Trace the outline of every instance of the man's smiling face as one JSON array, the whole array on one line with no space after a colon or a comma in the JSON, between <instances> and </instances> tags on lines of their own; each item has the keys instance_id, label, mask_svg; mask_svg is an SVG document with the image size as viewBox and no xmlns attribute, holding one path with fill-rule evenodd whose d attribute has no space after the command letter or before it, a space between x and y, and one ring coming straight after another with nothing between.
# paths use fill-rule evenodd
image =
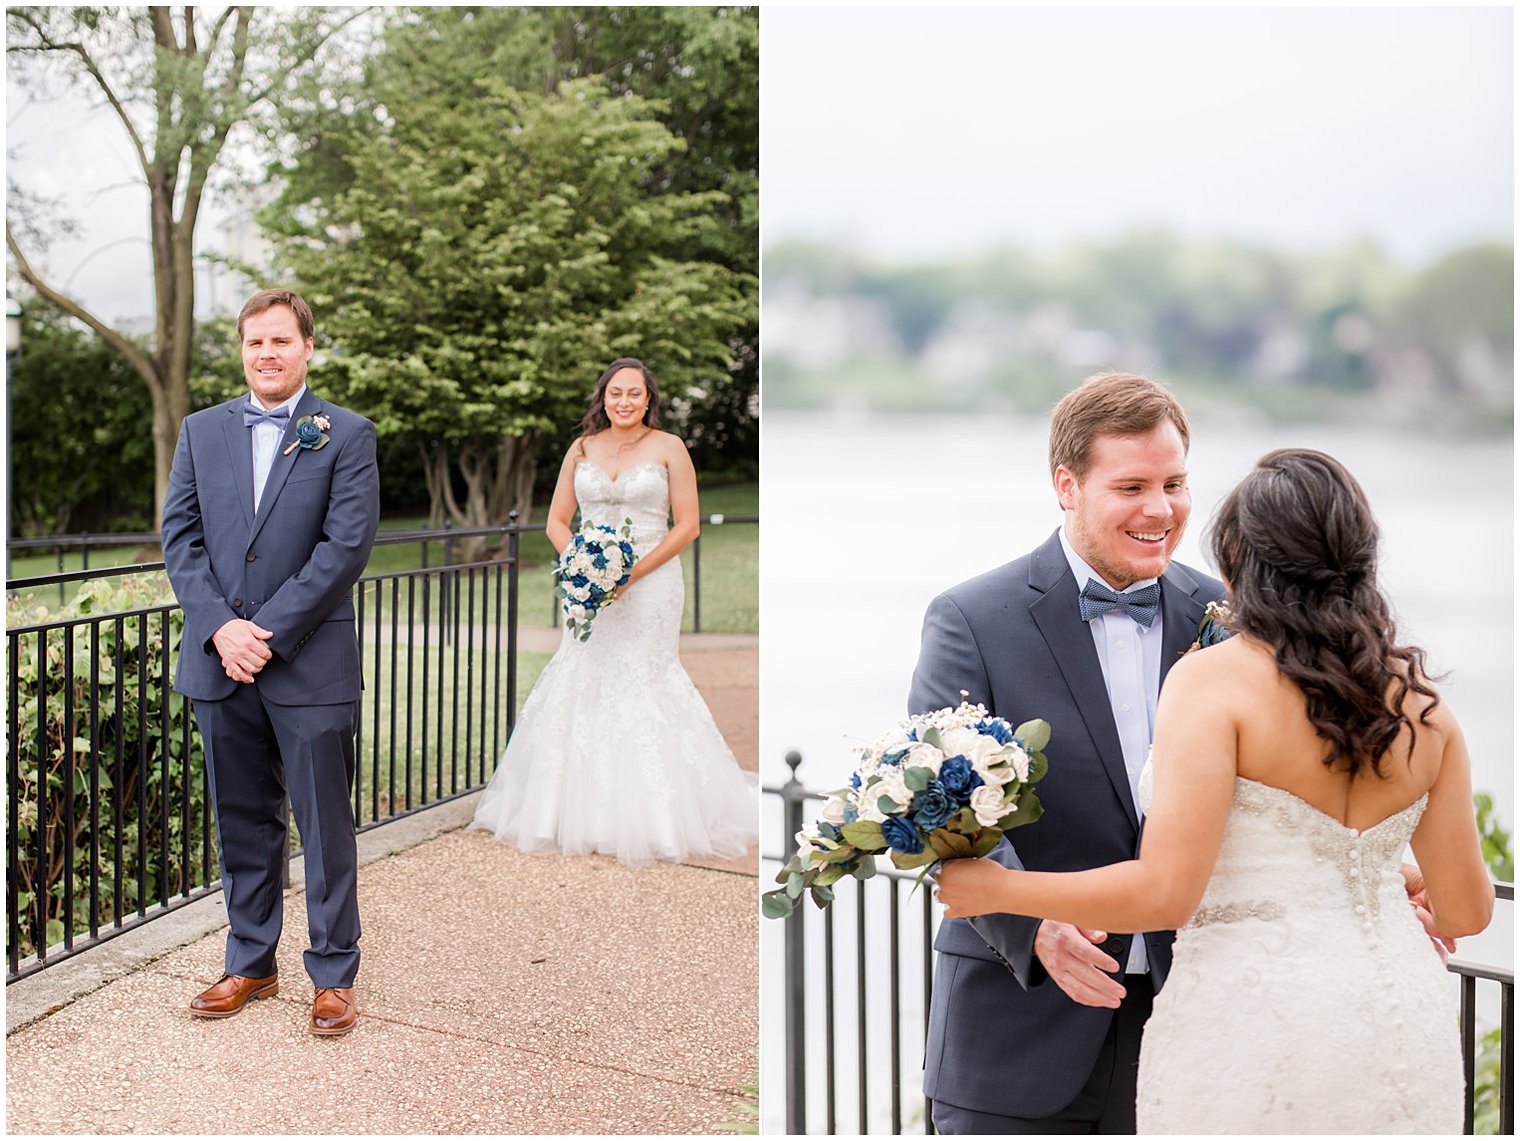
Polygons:
<instances>
[{"instance_id":1,"label":"man's smiling face","mask_svg":"<svg viewBox=\"0 0 1520 1141\"><path fill-rule=\"evenodd\" d=\"M303 337L295 313L287 305L275 305L243 320L242 356L248 388L265 408L273 408L283 403L300 390L307 376L307 364L313 353L313 342Z\"/></svg>"},{"instance_id":2,"label":"man's smiling face","mask_svg":"<svg viewBox=\"0 0 1520 1141\"><path fill-rule=\"evenodd\" d=\"M1169 563L1190 516L1191 498L1187 483L1186 446L1173 422L1164 419L1154 430L1139 436L1100 435L1093 440L1087 472L1080 480L1065 464L1057 467L1054 480L1060 503L1066 513L1066 533L1077 553L1114 589L1122 590L1140 580L1161 576Z\"/></svg>"}]
</instances>

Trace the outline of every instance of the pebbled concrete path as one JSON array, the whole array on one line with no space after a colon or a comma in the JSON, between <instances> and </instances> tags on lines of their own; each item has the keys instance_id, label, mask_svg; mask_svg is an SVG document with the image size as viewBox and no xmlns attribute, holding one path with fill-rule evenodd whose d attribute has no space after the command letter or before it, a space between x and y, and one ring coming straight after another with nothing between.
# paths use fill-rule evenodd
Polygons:
<instances>
[{"instance_id":1,"label":"pebbled concrete path","mask_svg":"<svg viewBox=\"0 0 1520 1141\"><path fill-rule=\"evenodd\" d=\"M364 963L356 990L361 1023L348 1037L321 1040L304 1032L312 990L301 968L305 900L298 886L286 896L286 933L280 952L281 993L223 1021L196 1020L184 1006L221 973L225 915L218 899L202 901L7 988L6 1131L12 1134L103 1133L420 1134L713 1133L746 1120L743 1086L756 1080L758 1035L756 858L630 868L603 857L525 856L477 832L463 832L474 796L361 835L360 894ZM731 634L683 638L682 656L742 765L757 766L757 640Z\"/></svg>"}]
</instances>

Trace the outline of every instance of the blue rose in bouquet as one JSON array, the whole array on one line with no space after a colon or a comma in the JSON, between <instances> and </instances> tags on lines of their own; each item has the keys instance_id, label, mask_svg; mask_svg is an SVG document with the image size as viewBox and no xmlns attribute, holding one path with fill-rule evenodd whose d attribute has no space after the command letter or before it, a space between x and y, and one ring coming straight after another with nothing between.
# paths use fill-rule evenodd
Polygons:
<instances>
[{"instance_id":1,"label":"blue rose in bouquet","mask_svg":"<svg viewBox=\"0 0 1520 1141\"><path fill-rule=\"evenodd\" d=\"M863 880L874 874L876 856L886 853L898 869L927 868L940 859L985 856L1007 830L1037 820L1043 810L1032 788L1048 768L1042 751L1050 739L1050 725L1036 718L1015 728L1002 719L989 716L985 707L964 702L959 706L909 717L862 753L848 786L829 795L820 819L797 834L798 849L776 877L782 887L762 895L762 914L774 918L790 915L802 893L809 892L818 907L833 901L833 885L847 875Z\"/></svg>"},{"instance_id":2,"label":"blue rose in bouquet","mask_svg":"<svg viewBox=\"0 0 1520 1141\"><path fill-rule=\"evenodd\" d=\"M626 518L622 528L587 523L575 534L557 559L552 572L556 579L555 596L564 602L566 628L581 641L589 640L593 621L598 613L612 602L615 590L628 582L636 557L631 541L631 518Z\"/></svg>"}]
</instances>

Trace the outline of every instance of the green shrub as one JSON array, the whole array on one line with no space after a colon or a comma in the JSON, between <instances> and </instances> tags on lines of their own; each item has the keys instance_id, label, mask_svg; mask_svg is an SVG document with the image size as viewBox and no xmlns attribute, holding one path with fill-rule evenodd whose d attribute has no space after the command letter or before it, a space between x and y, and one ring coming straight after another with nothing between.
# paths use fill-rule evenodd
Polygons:
<instances>
[{"instance_id":1,"label":"green shrub","mask_svg":"<svg viewBox=\"0 0 1520 1141\"><path fill-rule=\"evenodd\" d=\"M215 877L214 834L206 847L201 836L212 831L207 819L202 754L189 703L171 690L173 655L184 623L160 575L87 582L60 613L34 600L10 599L8 623L13 628L121 614L11 637L14 695L17 905L22 915L16 953L19 957L89 931L93 902L101 927L123 921L151 905L191 891ZM65 880L72 875L72 912L68 913Z\"/></svg>"}]
</instances>

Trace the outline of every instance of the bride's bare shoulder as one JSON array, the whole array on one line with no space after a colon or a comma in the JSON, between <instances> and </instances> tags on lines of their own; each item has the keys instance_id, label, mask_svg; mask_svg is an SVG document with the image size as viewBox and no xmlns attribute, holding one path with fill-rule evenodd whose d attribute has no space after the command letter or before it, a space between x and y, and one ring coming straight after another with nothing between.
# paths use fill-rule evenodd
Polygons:
<instances>
[{"instance_id":1,"label":"bride's bare shoulder","mask_svg":"<svg viewBox=\"0 0 1520 1141\"><path fill-rule=\"evenodd\" d=\"M1191 650L1175 663L1166 678L1166 689L1179 691L1190 696L1204 694L1221 695L1234 691L1245 693L1258 692L1263 685L1273 684L1279 676L1270 648L1244 636L1236 635L1212 646Z\"/></svg>"}]
</instances>

